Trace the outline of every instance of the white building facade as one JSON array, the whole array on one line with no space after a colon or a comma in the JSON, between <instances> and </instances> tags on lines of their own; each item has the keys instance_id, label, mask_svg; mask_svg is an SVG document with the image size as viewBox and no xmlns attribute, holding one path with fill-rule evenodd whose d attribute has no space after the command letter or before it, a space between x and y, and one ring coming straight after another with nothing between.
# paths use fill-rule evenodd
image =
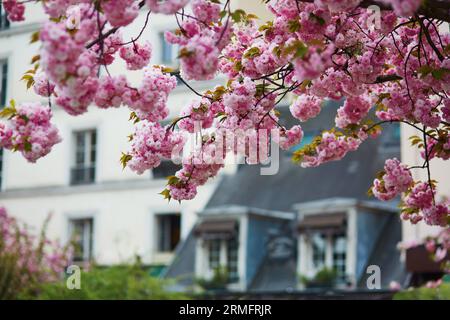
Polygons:
<instances>
[{"instance_id":1,"label":"white building facade","mask_svg":"<svg viewBox=\"0 0 450 320\"><path fill-rule=\"evenodd\" d=\"M120 161L121 152L126 152L129 146L127 135L132 134L133 124L129 120L130 111L126 107L104 110L92 106L86 114L76 117L70 116L60 108L53 106L53 121L60 131L63 141L57 145L49 155L33 164L28 163L20 154L3 150L0 165L1 188L0 205L6 207L9 213L38 231L48 215L53 214L48 229L48 237L66 242L76 235L77 244L76 260L92 260L101 265L107 265L130 262L135 255L140 255L144 264L156 265L169 263L178 242L186 236L196 220L196 212L203 210L219 179L215 179L199 189L198 197L194 200L181 203L175 201L167 202L159 193L165 188L167 175L173 172L172 164L164 163L161 168L139 176L127 169L123 170ZM45 18L38 3L27 5L26 22L9 24L2 16L0 27L0 94L2 107L12 98L18 103L33 101L48 102L35 95L20 79L26 70L30 69L30 58L38 53L39 43L30 45L30 38ZM173 65L177 55L176 49L163 42L163 31L176 29L176 21L171 17L152 14L148 26L139 41L149 41L153 47L152 64ZM169 97L170 118L177 116L181 108L195 97L186 86L180 85ZM144 23L147 12L143 10L134 23L123 30L123 39L130 39L138 35ZM108 68L111 74L126 74L133 84L138 83L142 73L126 71L124 61L119 61ZM213 87L215 83L192 84L199 90Z\"/></svg>"}]
</instances>

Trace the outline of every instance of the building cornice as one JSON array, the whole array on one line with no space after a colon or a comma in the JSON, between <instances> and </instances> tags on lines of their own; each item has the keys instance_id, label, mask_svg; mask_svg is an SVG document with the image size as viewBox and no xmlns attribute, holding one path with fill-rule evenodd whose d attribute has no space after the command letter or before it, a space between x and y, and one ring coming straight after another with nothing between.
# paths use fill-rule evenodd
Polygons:
<instances>
[{"instance_id":1,"label":"building cornice","mask_svg":"<svg viewBox=\"0 0 450 320\"><path fill-rule=\"evenodd\" d=\"M0 31L0 41L5 38L26 33L29 33L34 32L39 30L42 24L43 23L36 22L34 23L22 24L14 26L9 27L11 28L5 29Z\"/></svg>"}]
</instances>

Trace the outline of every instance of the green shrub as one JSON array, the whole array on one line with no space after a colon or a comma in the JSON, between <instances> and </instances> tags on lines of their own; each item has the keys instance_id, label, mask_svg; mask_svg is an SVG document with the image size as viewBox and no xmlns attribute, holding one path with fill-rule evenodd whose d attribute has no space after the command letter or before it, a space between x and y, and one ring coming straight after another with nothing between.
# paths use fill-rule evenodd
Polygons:
<instances>
[{"instance_id":1,"label":"green shrub","mask_svg":"<svg viewBox=\"0 0 450 320\"><path fill-rule=\"evenodd\" d=\"M332 287L336 284L337 274L336 270L328 268L324 268L322 269L316 273L314 277L310 278L303 276L300 277L300 281L307 287L309 288L314 287Z\"/></svg>"},{"instance_id":2,"label":"green shrub","mask_svg":"<svg viewBox=\"0 0 450 320\"><path fill-rule=\"evenodd\" d=\"M226 267L218 267L213 269L213 277L210 279L197 279L196 282L200 287L206 290L219 290L226 289L227 284L229 279L228 271Z\"/></svg>"},{"instance_id":3,"label":"green shrub","mask_svg":"<svg viewBox=\"0 0 450 320\"><path fill-rule=\"evenodd\" d=\"M429 288L425 287L410 289L396 293L393 298L395 300L450 300L450 283L443 283L437 288Z\"/></svg>"},{"instance_id":4,"label":"green shrub","mask_svg":"<svg viewBox=\"0 0 450 320\"><path fill-rule=\"evenodd\" d=\"M89 299L100 300L116 300L121 299L126 300L130 300L134 299L139 300L152 300L183 299L188 299L184 294L168 291L167 288L172 282L150 276L147 271L138 264L130 266L115 266L106 268L94 267L89 271L81 273L81 288L71 290L66 287L66 280L43 285L40 289L39 294L34 298L47 300L60 299L72 299L85 300Z\"/></svg>"},{"instance_id":5,"label":"green shrub","mask_svg":"<svg viewBox=\"0 0 450 320\"><path fill-rule=\"evenodd\" d=\"M35 294L39 287L44 283L55 281L60 279L65 267L70 259L70 246L62 246L57 242L49 240L46 235L47 226L50 220L50 215L45 221L39 235L34 234L29 230L27 226L8 214L4 207L0 207L0 300L12 299L16 299L22 296L31 296Z\"/></svg>"}]
</instances>

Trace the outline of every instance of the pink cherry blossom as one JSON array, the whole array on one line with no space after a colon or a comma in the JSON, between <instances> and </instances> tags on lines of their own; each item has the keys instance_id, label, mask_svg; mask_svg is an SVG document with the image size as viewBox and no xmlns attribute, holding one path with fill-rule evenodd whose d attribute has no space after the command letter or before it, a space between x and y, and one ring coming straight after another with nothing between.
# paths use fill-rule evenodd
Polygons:
<instances>
[{"instance_id":1,"label":"pink cherry blossom","mask_svg":"<svg viewBox=\"0 0 450 320\"><path fill-rule=\"evenodd\" d=\"M288 150L294 146L299 144L301 141L303 137L303 131L299 125L295 125L297 126L294 126L288 130L281 130L279 134L279 136L275 136L275 141L279 144L281 149L286 150Z\"/></svg>"},{"instance_id":2,"label":"pink cherry blossom","mask_svg":"<svg viewBox=\"0 0 450 320\"><path fill-rule=\"evenodd\" d=\"M145 70L143 80L141 86L138 88L129 88L123 95L123 102L138 113L139 118L146 119L150 121L159 121L165 119L169 113L167 106L167 101L169 93L178 85L175 77L168 74L163 73L160 68L152 67Z\"/></svg>"},{"instance_id":3,"label":"pink cherry blossom","mask_svg":"<svg viewBox=\"0 0 450 320\"><path fill-rule=\"evenodd\" d=\"M384 168L384 172L383 176L379 180L378 178L374 180L374 185L372 189L374 195L379 199L385 201L393 199L396 196L405 191L412 185L413 181L410 170L403 164L395 158L386 160Z\"/></svg>"},{"instance_id":4,"label":"pink cherry blossom","mask_svg":"<svg viewBox=\"0 0 450 320\"><path fill-rule=\"evenodd\" d=\"M147 5L153 12L158 13L169 14L173 14L184 7L189 1L190 0L162 0L164 1L158 0L146 0Z\"/></svg>"},{"instance_id":5,"label":"pink cherry blossom","mask_svg":"<svg viewBox=\"0 0 450 320\"><path fill-rule=\"evenodd\" d=\"M351 124L357 124L367 115L369 110L371 106L369 102L365 99L360 97L349 97L344 103L344 105L338 109L336 120L336 126L340 128L344 128Z\"/></svg>"},{"instance_id":6,"label":"pink cherry blossom","mask_svg":"<svg viewBox=\"0 0 450 320\"><path fill-rule=\"evenodd\" d=\"M102 1L101 5L105 14L106 18L112 26L116 27L121 26L125 26L133 22L139 13L139 9L138 2L131 0L109 0L105 1Z\"/></svg>"},{"instance_id":7,"label":"pink cherry blossom","mask_svg":"<svg viewBox=\"0 0 450 320\"><path fill-rule=\"evenodd\" d=\"M137 123L131 144L131 149L129 153L131 159L127 164L130 169L140 174L147 170L159 166L162 160L171 160L173 152L179 152L185 140L182 134L174 133L166 128L162 127L159 123L149 122L144 120Z\"/></svg>"},{"instance_id":8,"label":"pink cherry blossom","mask_svg":"<svg viewBox=\"0 0 450 320\"><path fill-rule=\"evenodd\" d=\"M97 106L101 108L115 107L119 107L123 102L123 97L125 93L129 90L127 81L124 75L116 77L109 77L109 76L101 78L98 89L95 96L94 101Z\"/></svg>"},{"instance_id":9,"label":"pink cherry blossom","mask_svg":"<svg viewBox=\"0 0 450 320\"><path fill-rule=\"evenodd\" d=\"M55 85L48 80L47 76L44 72L40 71L35 75L33 81L34 79L33 89L35 93L41 96L46 97L47 97L53 94L55 87Z\"/></svg>"},{"instance_id":10,"label":"pink cherry blossom","mask_svg":"<svg viewBox=\"0 0 450 320\"><path fill-rule=\"evenodd\" d=\"M47 106L43 106L39 103L25 103L18 106L13 109L13 115L7 123L1 123L0 128L0 147L8 149L20 151L25 158L30 162L34 163L40 158L45 156L52 150L53 146L61 141L57 128L51 124L51 109Z\"/></svg>"},{"instance_id":11,"label":"pink cherry blossom","mask_svg":"<svg viewBox=\"0 0 450 320\"><path fill-rule=\"evenodd\" d=\"M208 99L204 98L200 101L197 99L193 100L190 104L186 105L181 112L180 116L181 119L178 123L179 128L188 132L193 133L195 129L203 129L209 128L212 126L214 118L214 114L211 109L211 103ZM198 127L196 128L196 123L198 123Z\"/></svg>"},{"instance_id":12,"label":"pink cherry blossom","mask_svg":"<svg viewBox=\"0 0 450 320\"><path fill-rule=\"evenodd\" d=\"M8 21L9 20L14 22L26 20L25 19L24 15L25 11L25 6L22 2L15 0L4 0L2 4L7 14Z\"/></svg>"},{"instance_id":13,"label":"pink cherry blossom","mask_svg":"<svg viewBox=\"0 0 450 320\"><path fill-rule=\"evenodd\" d=\"M132 70L138 70L143 68L148 65L150 60L152 51L151 46L148 42L143 45L136 42L126 46L121 47L119 51L120 57L126 61L127 65L127 69Z\"/></svg>"},{"instance_id":14,"label":"pink cherry blossom","mask_svg":"<svg viewBox=\"0 0 450 320\"><path fill-rule=\"evenodd\" d=\"M220 17L221 6L218 4L210 1L204 0L192 0L191 3L193 13L196 18L203 22L207 24L217 21Z\"/></svg>"}]
</instances>

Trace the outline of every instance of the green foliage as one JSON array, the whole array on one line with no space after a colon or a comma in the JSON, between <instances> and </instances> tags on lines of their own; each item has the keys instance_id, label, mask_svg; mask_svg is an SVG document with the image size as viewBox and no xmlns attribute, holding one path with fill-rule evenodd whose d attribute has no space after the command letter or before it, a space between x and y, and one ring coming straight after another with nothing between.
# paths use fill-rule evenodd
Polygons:
<instances>
[{"instance_id":1,"label":"green foliage","mask_svg":"<svg viewBox=\"0 0 450 320\"><path fill-rule=\"evenodd\" d=\"M225 267L221 267L219 266L213 270L213 277L210 279L197 279L196 282L199 286L206 290L216 290L225 289L227 285L229 277L227 268Z\"/></svg>"},{"instance_id":2,"label":"green foliage","mask_svg":"<svg viewBox=\"0 0 450 320\"><path fill-rule=\"evenodd\" d=\"M410 289L396 293L393 298L395 300L450 300L450 283L443 283L437 288L428 288L424 287L412 289Z\"/></svg>"},{"instance_id":3,"label":"green foliage","mask_svg":"<svg viewBox=\"0 0 450 320\"><path fill-rule=\"evenodd\" d=\"M337 274L336 270L328 268L325 267L316 273L314 277L310 278L309 278L305 276L300 276L300 281L307 287L325 287L329 288L334 286L337 278Z\"/></svg>"},{"instance_id":4,"label":"green foliage","mask_svg":"<svg viewBox=\"0 0 450 320\"><path fill-rule=\"evenodd\" d=\"M138 264L128 266L115 266L106 268L94 267L89 271L81 273L81 289L77 289L69 290L66 286L66 280L43 285L40 289L40 293L34 298L45 300L61 299L92 300L157 300L182 299L188 299L185 295L180 293L167 291L167 288L172 282L150 276L147 270Z\"/></svg>"}]
</instances>

